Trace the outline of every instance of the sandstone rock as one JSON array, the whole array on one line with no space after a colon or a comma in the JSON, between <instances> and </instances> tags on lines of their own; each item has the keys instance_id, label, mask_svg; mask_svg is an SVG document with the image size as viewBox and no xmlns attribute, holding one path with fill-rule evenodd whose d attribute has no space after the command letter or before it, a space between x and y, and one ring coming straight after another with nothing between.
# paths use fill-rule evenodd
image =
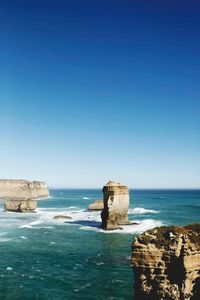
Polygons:
<instances>
[{"instance_id":1,"label":"sandstone rock","mask_svg":"<svg viewBox=\"0 0 200 300\"><path fill-rule=\"evenodd\" d=\"M102 222L102 228L106 230L111 230L120 228L120 225L129 225L130 223L128 219L129 199L129 194L128 187L119 183L115 183L111 181L109 181L103 188L104 204L104 208L101 214Z\"/></svg>"},{"instance_id":2,"label":"sandstone rock","mask_svg":"<svg viewBox=\"0 0 200 300\"><path fill-rule=\"evenodd\" d=\"M52 218L56 220L61 220L72 219L72 217L64 215L57 215Z\"/></svg>"},{"instance_id":3,"label":"sandstone rock","mask_svg":"<svg viewBox=\"0 0 200 300\"><path fill-rule=\"evenodd\" d=\"M49 196L49 192L46 183L38 181L17 180L0 179L0 199L10 199L15 198L15 199L19 198L20 199L24 198L24 199L28 198L35 199L40 198L44 198Z\"/></svg>"},{"instance_id":4,"label":"sandstone rock","mask_svg":"<svg viewBox=\"0 0 200 300\"><path fill-rule=\"evenodd\" d=\"M17 200L13 199L11 200L7 200L4 204L4 210L7 211L19 212L23 213L28 212L34 212L37 207L37 202L34 200L30 199L24 200L25 199Z\"/></svg>"},{"instance_id":5,"label":"sandstone rock","mask_svg":"<svg viewBox=\"0 0 200 300\"><path fill-rule=\"evenodd\" d=\"M93 203L88 206L88 210L91 210L100 211L98 210L102 211L104 207L104 203L102 199L99 199L97 200Z\"/></svg>"},{"instance_id":6,"label":"sandstone rock","mask_svg":"<svg viewBox=\"0 0 200 300\"><path fill-rule=\"evenodd\" d=\"M191 225L180 227L173 226L156 228L148 231L141 235L135 238L133 243L132 264L134 272L135 282L135 300L160 300L164 299L171 300L195 300L200 299L200 224L191 224Z\"/></svg>"}]
</instances>

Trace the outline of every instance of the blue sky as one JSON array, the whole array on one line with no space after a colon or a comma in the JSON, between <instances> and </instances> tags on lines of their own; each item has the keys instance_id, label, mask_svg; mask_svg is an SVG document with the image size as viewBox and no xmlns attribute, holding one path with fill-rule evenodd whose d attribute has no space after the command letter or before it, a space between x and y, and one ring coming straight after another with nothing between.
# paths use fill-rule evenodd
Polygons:
<instances>
[{"instance_id":1,"label":"blue sky","mask_svg":"<svg viewBox=\"0 0 200 300\"><path fill-rule=\"evenodd\" d=\"M0 133L1 140L0 153L0 178L21 178L45 180L51 187L100 187L110 179L123 182L134 188L200 187L200 38L200 4L196 1L179 1L175 0L145 1L108 0L96 1L81 0L67 1L38 0L32 1L9 1L1 0L0 5Z\"/></svg>"}]
</instances>

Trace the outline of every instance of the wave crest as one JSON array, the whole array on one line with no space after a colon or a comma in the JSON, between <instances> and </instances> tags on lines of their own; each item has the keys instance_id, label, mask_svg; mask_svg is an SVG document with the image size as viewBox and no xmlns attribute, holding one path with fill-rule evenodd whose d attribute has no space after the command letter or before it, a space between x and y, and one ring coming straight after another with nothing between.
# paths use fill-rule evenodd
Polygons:
<instances>
[{"instance_id":1,"label":"wave crest","mask_svg":"<svg viewBox=\"0 0 200 300\"><path fill-rule=\"evenodd\" d=\"M160 213L160 211L159 211L148 209L137 207L135 208L133 208L129 209L128 213L131 214L153 214Z\"/></svg>"}]
</instances>

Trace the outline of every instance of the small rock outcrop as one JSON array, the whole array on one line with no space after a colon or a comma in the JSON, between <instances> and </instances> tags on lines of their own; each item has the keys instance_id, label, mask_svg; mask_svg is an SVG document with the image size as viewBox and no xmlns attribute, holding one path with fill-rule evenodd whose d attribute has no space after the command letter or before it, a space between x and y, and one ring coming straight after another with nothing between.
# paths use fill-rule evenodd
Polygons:
<instances>
[{"instance_id":1,"label":"small rock outcrop","mask_svg":"<svg viewBox=\"0 0 200 300\"><path fill-rule=\"evenodd\" d=\"M132 262L135 280L135 300L143 299L144 300L195 300L200 299L200 224L192 224L190 225L177 227L175 226L157 228L150 230L135 238L133 243Z\"/></svg>"},{"instance_id":2,"label":"small rock outcrop","mask_svg":"<svg viewBox=\"0 0 200 300\"><path fill-rule=\"evenodd\" d=\"M13 200L7 200L4 204L4 211L21 212L21 213L30 212L34 212L37 207L37 202L35 200L29 199L24 200L24 199L19 200L21 199Z\"/></svg>"},{"instance_id":3,"label":"small rock outcrop","mask_svg":"<svg viewBox=\"0 0 200 300\"><path fill-rule=\"evenodd\" d=\"M40 198L44 198L49 196L49 191L47 186L45 182L37 181L20 180L0 179L0 199L11 198L17 199L18 198L22 199L23 198L30 198L35 199Z\"/></svg>"},{"instance_id":4,"label":"small rock outcrop","mask_svg":"<svg viewBox=\"0 0 200 300\"><path fill-rule=\"evenodd\" d=\"M110 230L119 229L121 224L122 225L129 225L130 223L128 219L129 199L129 192L128 187L122 184L109 181L103 188L103 194L104 208L101 214L102 222L102 228L106 230Z\"/></svg>"},{"instance_id":5,"label":"small rock outcrop","mask_svg":"<svg viewBox=\"0 0 200 300\"><path fill-rule=\"evenodd\" d=\"M72 219L72 217L64 215L57 215L53 217L53 219L58 220L63 220Z\"/></svg>"},{"instance_id":6,"label":"small rock outcrop","mask_svg":"<svg viewBox=\"0 0 200 300\"><path fill-rule=\"evenodd\" d=\"M88 206L88 210L97 211L102 211L104 207L104 204L103 199L99 199L97 200L93 203Z\"/></svg>"}]
</instances>

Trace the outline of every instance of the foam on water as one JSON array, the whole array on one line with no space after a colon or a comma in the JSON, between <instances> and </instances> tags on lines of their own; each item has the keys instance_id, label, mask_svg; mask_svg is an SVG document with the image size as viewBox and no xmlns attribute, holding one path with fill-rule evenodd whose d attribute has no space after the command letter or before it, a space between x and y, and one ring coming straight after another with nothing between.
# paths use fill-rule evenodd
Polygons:
<instances>
[{"instance_id":1,"label":"foam on water","mask_svg":"<svg viewBox=\"0 0 200 300\"><path fill-rule=\"evenodd\" d=\"M157 221L150 219L145 219L147 220L139 221L136 220L136 224L125 226L119 226L123 229L118 229L110 231L106 231L100 228L96 228L91 226L82 226L78 229L83 230L97 231L107 234L117 233L124 234L140 234L147 230L152 229L156 227L159 227L164 225L161 221Z\"/></svg>"},{"instance_id":2,"label":"foam on water","mask_svg":"<svg viewBox=\"0 0 200 300\"><path fill-rule=\"evenodd\" d=\"M9 226L10 228L29 229L54 228L53 225L65 226L68 225L78 225L80 230L90 230L98 232L111 233L129 233L131 234L144 232L145 230L150 229L154 227L163 225L161 221L148 218L143 220L134 220L137 224L126 226L122 226L122 230L108 231L104 231L100 228L101 222L101 211L89 211L86 209L82 209L77 206L67 206L61 207L38 208L37 213L33 214L29 214L7 213L1 213L3 220L0 221L0 227L5 226L3 227ZM128 213L131 215L154 214L159 213L159 211L148 209L141 207L137 207L135 208L130 208ZM53 219L57 215L63 215L69 217L68 219ZM9 239L5 239L1 241L9 241ZM0 236L6 234L2 232Z\"/></svg>"},{"instance_id":3,"label":"foam on water","mask_svg":"<svg viewBox=\"0 0 200 300\"><path fill-rule=\"evenodd\" d=\"M20 236L21 239L27 239L27 237L25 236Z\"/></svg>"},{"instance_id":4,"label":"foam on water","mask_svg":"<svg viewBox=\"0 0 200 300\"><path fill-rule=\"evenodd\" d=\"M0 237L7 235L7 232L1 232L0 235Z\"/></svg>"},{"instance_id":5,"label":"foam on water","mask_svg":"<svg viewBox=\"0 0 200 300\"><path fill-rule=\"evenodd\" d=\"M23 224L25 225L21 225L19 228L23 229L24 228L31 228L33 227L29 224Z\"/></svg>"},{"instance_id":6,"label":"foam on water","mask_svg":"<svg viewBox=\"0 0 200 300\"><path fill-rule=\"evenodd\" d=\"M39 208L38 207L37 212L39 212L46 211L44 212L51 211L60 211L67 210L80 209L80 207L76 206L70 206L68 207L57 207L43 208Z\"/></svg>"},{"instance_id":7,"label":"foam on water","mask_svg":"<svg viewBox=\"0 0 200 300\"><path fill-rule=\"evenodd\" d=\"M155 213L153 214L160 213L159 211L148 209L137 207L135 208L133 208L129 209L128 213L131 214L148 214Z\"/></svg>"},{"instance_id":8,"label":"foam on water","mask_svg":"<svg viewBox=\"0 0 200 300\"><path fill-rule=\"evenodd\" d=\"M44 223L44 221L42 220L37 220L30 223L31 227L32 226Z\"/></svg>"},{"instance_id":9,"label":"foam on water","mask_svg":"<svg viewBox=\"0 0 200 300\"><path fill-rule=\"evenodd\" d=\"M17 297L21 299L34 299L37 288L38 299L50 296L56 300L89 298L102 299L124 299L131 300L133 291L133 275L130 267L131 245L133 236L153 227L163 225L179 225L199 221L199 212L198 207L200 199L200 192L182 191L130 191L130 202L129 219L139 224L124 226L122 230L112 231L104 231L100 228L101 224L101 212L87 211L87 205L102 197L101 191L87 190L52 190L53 199L38 201L38 209L36 213L24 214L3 212L3 205L0 206L0 244L2 249L0 262L2 287L0 299L8 299L13 300ZM52 219L57 215L65 215L73 218L60 220ZM92 200L83 200L83 196L88 196ZM164 196L168 199L158 199ZM88 282L92 287L87 287Z\"/></svg>"},{"instance_id":10,"label":"foam on water","mask_svg":"<svg viewBox=\"0 0 200 300\"><path fill-rule=\"evenodd\" d=\"M12 240L12 238L0 238L0 243L8 242Z\"/></svg>"}]
</instances>

